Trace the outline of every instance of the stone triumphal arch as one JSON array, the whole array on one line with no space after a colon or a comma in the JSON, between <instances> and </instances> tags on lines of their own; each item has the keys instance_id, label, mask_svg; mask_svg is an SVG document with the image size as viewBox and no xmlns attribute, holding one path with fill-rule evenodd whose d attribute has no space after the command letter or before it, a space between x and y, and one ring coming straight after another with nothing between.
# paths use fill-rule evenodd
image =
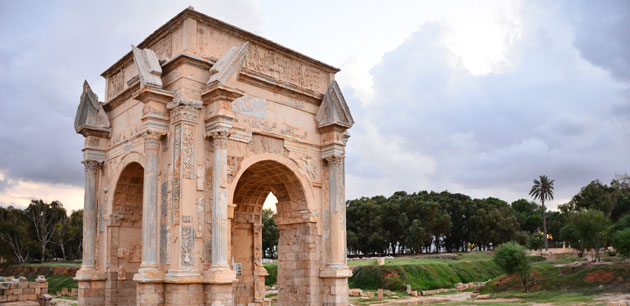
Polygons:
<instances>
[{"instance_id":1,"label":"stone triumphal arch","mask_svg":"<svg viewBox=\"0 0 630 306\"><path fill-rule=\"evenodd\" d=\"M162 26L103 73L106 83L105 101L101 103L85 81L75 121L75 130L84 136L83 161L85 168L85 183L83 263L76 276L79 283L79 303L86 305L265 305L265 270L262 265L262 205L270 192L278 198L277 211L273 218L280 231L278 250L278 305L347 305L347 278L352 275L346 264L344 151L349 135L347 131L354 122L334 76L338 69L188 8Z\"/></svg>"}]
</instances>

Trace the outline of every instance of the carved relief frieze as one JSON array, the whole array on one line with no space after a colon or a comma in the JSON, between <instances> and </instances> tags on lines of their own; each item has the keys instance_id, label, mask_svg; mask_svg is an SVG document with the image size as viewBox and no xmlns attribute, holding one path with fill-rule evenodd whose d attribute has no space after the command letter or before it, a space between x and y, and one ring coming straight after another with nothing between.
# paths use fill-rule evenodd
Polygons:
<instances>
[{"instance_id":1,"label":"carved relief frieze","mask_svg":"<svg viewBox=\"0 0 630 306\"><path fill-rule=\"evenodd\" d=\"M228 183L232 183L235 177L238 173L240 169L241 161L242 163L243 157L241 156L228 156L227 160L228 170Z\"/></svg>"},{"instance_id":2,"label":"carved relief frieze","mask_svg":"<svg viewBox=\"0 0 630 306\"><path fill-rule=\"evenodd\" d=\"M288 152L284 147L284 140L272 137L256 134L252 136L252 141L248 145L249 150L254 153L272 153L280 155L287 156Z\"/></svg>"},{"instance_id":3,"label":"carved relief frieze","mask_svg":"<svg viewBox=\"0 0 630 306\"><path fill-rule=\"evenodd\" d=\"M248 69L270 76L281 81L288 82L304 88L319 92L325 92L328 84L328 74L308 64L295 60L289 58L276 51L270 50L253 44L249 44L248 53L243 66Z\"/></svg>"},{"instance_id":4,"label":"carved relief frieze","mask_svg":"<svg viewBox=\"0 0 630 306\"><path fill-rule=\"evenodd\" d=\"M121 70L109 77L108 82L107 98L108 100L117 95L123 90L124 86L123 81L124 76L122 70Z\"/></svg>"},{"instance_id":5,"label":"carved relief frieze","mask_svg":"<svg viewBox=\"0 0 630 306\"><path fill-rule=\"evenodd\" d=\"M119 259L123 259L127 261L128 262L140 262L141 260L141 253L140 251L141 249L139 245L135 245L135 246L123 248L118 248L117 251L117 256Z\"/></svg>"},{"instance_id":6,"label":"carved relief frieze","mask_svg":"<svg viewBox=\"0 0 630 306\"><path fill-rule=\"evenodd\" d=\"M171 35L169 34L159 40L151 47L149 48L154 51L156 55L159 60L165 59L169 59L171 57L172 51L172 42Z\"/></svg>"},{"instance_id":7,"label":"carved relief frieze","mask_svg":"<svg viewBox=\"0 0 630 306\"><path fill-rule=\"evenodd\" d=\"M312 157L307 155L303 155L299 157L299 165L301 169L303 169L308 176L312 181L318 181L319 179L319 174L318 170L316 166L315 158Z\"/></svg>"},{"instance_id":8,"label":"carved relief frieze","mask_svg":"<svg viewBox=\"0 0 630 306\"><path fill-rule=\"evenodd\" d=\"M319 214L317 211L306 209L302 210L296 211L291 211L277 214L273 216L274 222L278 225L284 225L302 223L317 223L319 220Z\"/></svg>"}]
</instances>

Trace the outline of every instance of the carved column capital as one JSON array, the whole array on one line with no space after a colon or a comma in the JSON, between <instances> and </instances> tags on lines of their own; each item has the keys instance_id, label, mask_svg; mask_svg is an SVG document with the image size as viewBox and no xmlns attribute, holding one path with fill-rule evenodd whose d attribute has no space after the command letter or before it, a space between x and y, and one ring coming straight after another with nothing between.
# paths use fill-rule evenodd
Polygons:
<instances>
[{"instance_id":1,"label":"carved column capital","mask_svg":"<svg viewBox=\"0 0 630 306\"><path fill-rule=\"evenodd\" d=\"M102 161L92 160L85 160L81 163L84 164L86 173L94 173L99 169L103 167L103 163Z\"/></svg>"},{"instance_id":2,"label":"carved column capital","mask_svg":"<svg viewBox=\"0 0 630 306\"><path fill-rule=\"evenodd\" d=\"M142 132L141 137L143 138L144 142L144 149L147 150L152 149L157 150L159 147L159 141L162 136L166 134L166 132L161 130L151 129L147 129Z\"/></svg>"},{"instance_id":3,"label":"carved column capital","mask_svg":"<svg viewBox=\"0 0 630 306\"><path fill-rule=\"evenodd\" d=\"M229 138L230 134L228 130L214 130L206 133L207 135L213 139L215 149L227 149L227 142Z\"/></svg>"},{"instance_id":4,"label":"carved column capital","mask_svg":"<svg viewBox=\"0 0 630 306\"><path fill-rule=\"evenodd\" d=\"M181 97L177 97L172 101L167 104L167 108L171 113L171 119L173 122L186 121L197 123L200 111L203 105L202 102L190 100L185 99Z\"/></svg>"},{"instance_id":5,"label":"carved column capital","mask_svg":"<svg viewBox=\"0 0 630 306\"><path fill-rule=\"evenodd\" d=\"M345 158L345 154L337 154L333 155L325 156L324 159L327 163L329 166L336 167L341 167L343 164Z\"/></svg>"}]
</instances>

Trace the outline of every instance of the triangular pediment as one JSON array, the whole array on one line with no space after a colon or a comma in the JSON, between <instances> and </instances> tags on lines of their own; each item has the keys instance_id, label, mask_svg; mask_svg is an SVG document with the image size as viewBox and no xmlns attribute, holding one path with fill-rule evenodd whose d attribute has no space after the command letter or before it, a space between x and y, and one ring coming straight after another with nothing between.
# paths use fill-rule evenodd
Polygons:
<instances>
[{"instance_id":1,"label":"triangular pediment","mask_svg":"<svg viewBox=\"0 0 630 306\"><path fill-rule=\"evenodd\" d=\"M211 75L207 83L208 84L215 84L213 83L225 84L229 81L235 80L240 71L247 53L247 49L249 45L249 42L245 42L239 47L232 47L214 64L210 70Z\"/></svg>"},{"instance_id":2,"label":"triangular pediment","mask_svg":"<svg viewBox=\"0 0 630 306\"><path fill-rule=\"evenodd\" d=\"M80 100L80 103L77 110L74 125L76 133L81 133L85 130L108 130L110 127L110 123L106 114L101 104L98 100L98 96L92 91L87 81L84 81L83 90Z\"/></svg>"},{"instance_id":3,"label":"triangular pediment","mask_svg":"<svg viewBox=\"0 0 630 306\"><path fill-rule=\"evenodd\" d=\"M162 82L161 78L162 70L158 59L156 55L153 50L147 49L140 49L133 45L131 45L132 48L133 58L140 80L141 88L146 86L153 87L162 88Z\"/></svg>"},{"instance_id":4,"label":"triangular pediment","mask_svg":"<svg viewBox=\"0 0 630 306\"><path fill-rule=\"evenodd\" d=\"M346 102L336 81L334 79L329 86L317 113L316 116L316 120L319 128L331 125L338 125L343 127L350 128L354 123L352 116Z\"/></svg>"}]
</instances>

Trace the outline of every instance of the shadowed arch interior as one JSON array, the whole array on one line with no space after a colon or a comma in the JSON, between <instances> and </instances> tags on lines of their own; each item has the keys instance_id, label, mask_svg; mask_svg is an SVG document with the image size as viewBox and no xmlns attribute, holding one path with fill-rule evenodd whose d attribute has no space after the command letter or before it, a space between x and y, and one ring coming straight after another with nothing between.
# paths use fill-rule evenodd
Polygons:
<instances>
[{"instance_id":1,"label":"shadowed arch interior","mask_svg":"<svg viewBox=\"0 0 630 306\"><path fill-rule=\"evenodd\" d=\"M112 204L112 219L108 228L110 249L117 251L109 255L109 260L111 268L108 273L106 290L110 291L106 295L106 305L136 305L136 286L132 276L137 272L141 262L142 246L142 217L143 195L144 169L139 163L132 162L123 169L116 183Z\"/></svg>"},{"instance_id":2,"label":"shadowed arch interior","mask_svg":"<svg viewBox=\"0 0 630 306\"><path fill-rule=\"evenodd\" d=\"M299 180L293 172L285 166L275 161L261 161L250 166L243 174L239 180L235 190L233 203L237 205L235 210L243 212L254 213L259 216L264 202L270 192L274 194L279 202L276 205L279 213L287 212L295 210L306 209L306 202L304 190Z\"/></svg>"},{"instance_id":3,"label":"shadowed arch interior","mask_svg":"<svg viewBox=\"0 0 630 306\"><path fill-rule=\"evenodd\" d=\"M240 267L241 275L237 275L238 281L234 287L235 304L246 304L261 301L264 297L265 288L264 279L266 272L262 264L262 224L261 215L263 205L270 192L276 196L277 200L276 208L279 215L308 209L304 188L298 177L287 167L277 162L268 160L255 163L245 170L241 176L236 186L233 201L235 206L234 217L232 221L232 261ZM278 273L277 277L278 295L278 305L301 305L303 297L316 292L313 288L306 289L308 281L299 278L308 277L305 273L299 275L295 273L308 259L308 251L304 248L308 241L317 241L310 236L313 231L310 224L302 223L278 225L280 233L278 244Z\"/></svg>"}]
</instances>

